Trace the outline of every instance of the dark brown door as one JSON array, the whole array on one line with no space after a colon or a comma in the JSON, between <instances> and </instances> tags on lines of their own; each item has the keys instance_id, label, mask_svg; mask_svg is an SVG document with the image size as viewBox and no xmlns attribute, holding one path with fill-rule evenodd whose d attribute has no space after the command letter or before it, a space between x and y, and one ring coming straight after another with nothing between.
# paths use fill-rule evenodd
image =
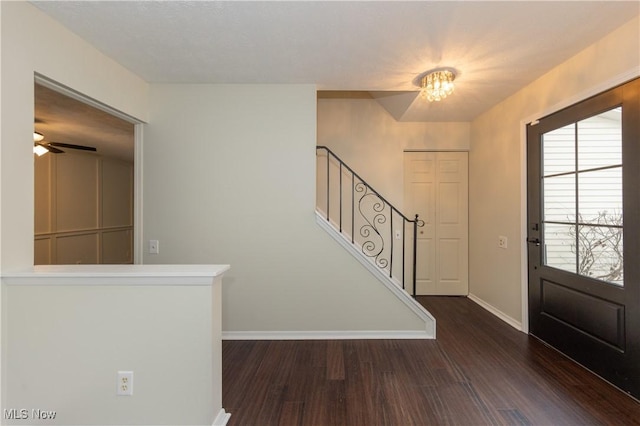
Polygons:
<instances>
[{"instance_id":1,"label":"dark brown door","mask_svg":"<svg viewBox=\"0 0 640 426\"><path fill-rule=\"evenodd\" d=\"M530 333L553 346L620 388L640 399L640 78L544 118L528 126L528 239L529 315Z\"/></svg>"}]
</instances>

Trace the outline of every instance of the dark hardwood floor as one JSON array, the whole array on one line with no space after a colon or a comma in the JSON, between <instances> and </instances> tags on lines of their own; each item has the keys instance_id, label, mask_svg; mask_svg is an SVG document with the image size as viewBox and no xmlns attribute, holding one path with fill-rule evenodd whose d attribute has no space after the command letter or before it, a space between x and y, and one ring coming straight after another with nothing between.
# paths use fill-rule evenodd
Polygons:
<instances>
[{"instance_id":1,"label":"dark hardwood floor","mask_svg":"<svg viewBox=\"0 0 640 426\"><path fill-rule=\"evenodd\" d=\"M229 425L351 425L621 425L640 425L640 403L535 339L515 330L468 299L455 297L420 297L419 301L437 318L437 340L350 340L326 341L223 341L223 407L232 414Z\"/></svg>"}]
</instances>

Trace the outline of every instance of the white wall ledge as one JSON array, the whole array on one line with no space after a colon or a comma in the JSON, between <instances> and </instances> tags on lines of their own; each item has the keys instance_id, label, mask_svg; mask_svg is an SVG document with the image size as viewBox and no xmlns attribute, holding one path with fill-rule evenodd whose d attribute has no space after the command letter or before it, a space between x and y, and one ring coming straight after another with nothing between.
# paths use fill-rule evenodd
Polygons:
<instances>
[{"instance_id":1,"label":"white wall ledge","mask_svg":"<svg viewBox=\"0 0 640 426\"><path fill-rule=\"evenodd\" d=\"M187 285L211 285L216 278L221 278L226 271L230 269L230 265L141 265L39 265L28 269L3 273L2 282L8 285Z\"/></svg>"},{"instance_id":2,"label":"white wall ledge","mask_svg":"<svg viewBox=\"0 0 640 426\"><path fill-rule=\"evenodd\" d=\"M222 406L222 282L229 265L61 265L26 267L22 270L4 271L0 277L2 282L3 323L2 350L3 406L16 407L38 407L43 400L59 410L56 420L47 424L84 425L92 424L169 425L224 425L228 416ZM134 370L139 379L133 399L121 400L115 396L114 380L119 370ZM175 389L188 389L188 397L176 402ZM62 380L69 383L61 393L56 386ZM61 379L66 371L74 371L73 377Z\"/></svg>"}]
</instances>

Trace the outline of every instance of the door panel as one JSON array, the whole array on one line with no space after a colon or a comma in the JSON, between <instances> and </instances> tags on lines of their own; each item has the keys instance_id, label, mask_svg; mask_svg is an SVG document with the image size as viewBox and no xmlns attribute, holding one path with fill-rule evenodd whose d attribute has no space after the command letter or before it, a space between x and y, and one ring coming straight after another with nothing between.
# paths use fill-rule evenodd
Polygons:
<instances>
[{"instance_id":1,"label":"door panel","mask_svg":"<svg viewBox=\"0 0 640 426\"><path fill-rule=\"evenodd\" d=\"M622 351L625 349L624 320L624 306L581 292L566 287L546 280L542 280L541 313L558 322L574 328L578 331L595 340L601 340Z\"/></svg>"},{"instance_id":2,"label":"door panel","mask_svg":"<svg viewBox=\"0 0 640 426\"><path fill-rule=\"evenodd\" d=\"M640 233L640 168L632 166L640 163L640 80L635 80L542 119L527 129L528 183L528 209L529 313L530 333L550 344L632 395L640 398L640 291L640 245L637 240Z\"/></svg>"},{"instance_id":3,"label":"door panel","mask_svg":"<svg viewBox=\"0 0 640 426\"><path fill-rule=\"evenodd\" d=\"M441 182L439 188L439 194L440 194L438 207L439 219L439 225L460 225L460 207L459 203L460 199L460 184L456 182L452 183L446 182Z\"/></svg>"},{"instance_id":4,"label":"door panel","mask_svg":"<svg viewBox=\"0 0 640 426\"><path fill-rule=\"evenodd\" d=\"M417 268L416 275L417 295L468 295L468 156L466 152L405 152L405 212L411 216L417 213L426 225L418 229L417 242Z\"/></svg>"},{"instance_id":5,"label":"door panel","mask_svg":"<svg viewBox=\"0 0 640 426\"><path fill-rule=\"evenodd\" d=\"M420 258L416 265L417 289L417 294L423 294L422 292L434 291L435 285L435 260L434 239L422 238L418 237L416 248L421 257Z\"/></svg>"},{"instance_id":6,"label":"door panel","mask_svg":"<svg viewBox=\"0 0 640 426\"><path fill-rule=\"evenodd\" d=\"M439 241L438 249L440 257L439 268L439 277L441 283L459 283L462 279L459 259L461 258L461 248L459 239L450 239L440 238Z\"/></svg>"},{"instance_id":7,"label":"door panel","mask_svg":"<svg viewBox=\"0 0 640 426\"><path fill-rule=\"evenodd\" d=\"M412 209L406 209L405 213L412 217L416 212L424 223L423 227L418 228L416 245L416 249L418 254L416 266L416 288L417 294L432 294L435 290L437 282L436 269L435 231L436 227L435 217L436 213L436 180L435 155L431 153L419 153L425 155L412 156L408 159L405 153L405 191L407 195L407 199L411 200Z\"/></svg>"}]
</instances>

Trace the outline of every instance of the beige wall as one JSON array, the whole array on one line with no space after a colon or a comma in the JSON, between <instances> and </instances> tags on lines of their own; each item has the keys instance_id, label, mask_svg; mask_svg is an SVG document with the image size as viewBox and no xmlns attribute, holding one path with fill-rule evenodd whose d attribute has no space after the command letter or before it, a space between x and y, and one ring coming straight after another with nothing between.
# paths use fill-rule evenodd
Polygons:
<instances>
[{"instance_id":1,"label":"beige wall","mask_svg":"<svg viewBox=\"0 0 640 426\"><path fill-rule=\"evenodd\" d=\"M470 183L470 293L516 322L522 322L523 276L527 270L522 260L527 251L522 223L527 216L523 204L525 179L524 174L524 125L529 121L597 93L640 73L640 22L638 17L620 28L475 119L471 126ZM498 235L508 236L508 250L497 248Z\"/></svg>"},{"instance_id":2,"label":"beige wall","mask_svg":"<svg viewBox=\"0 0 640 426\"><path fill-rule=\"evenodd\" d=\"M87 278L85 282L97 281L98 285L8 285L3 278L4 294L3 316L10 325L8 332L10 342L4 350L4 361L8 367L3 374L4 395L3 408L28 409L29 420L3 420L2 424L119 425L210 425L220 408L220 394L214 399L212 363L212 286L168 285L126 285L109 285L99 285L101 278ZM116 396L117 371L134 371L133 396ZM57 412L54 420L44 421L31 418L31 409L53 410Z\"/></svg>"},{"instance_id":3,"label":"beige wall","mask_svg":"<svg viewBox=\"0 0 640 426\"><path fill-rule=\"evenodd\" d=\"M404 193L403 172L403 150L468 150L470 146L470 123L456 122L437 122L431 123L397 122L375 99L331 98L326 99L320 98L317 104L317 144L327 146L356 172L395 206L402 209Z\"/></svg>"},{"instance_id":4,"label":"beige wall","mask_svg":"<svg viewBox=\"0 0 640 426\"><path fill-rule=\"evenodd\" d=\"M33 265L34 193L34 173L32 145L32 137L34 117L34 73L38 73L141 120L146 120L147 84L26 2L0 2L2 10L2 126L0 136L2 155L1 174L2 208L0 228L0 241L3 248L0 264L4 271Z\"/></svg>"},{"instance_id":5,"label":"beige wall","mask_svg":"<svg viewBox=\"0 0 640 426\"><path fill-rule=\"evenodd\" d=\"M318 99L318 144L328 146L395 205L402 206L402 151L409 149L448 150L470 150L470 272L470 293L488 308L517 327L522 322L523 276L527 272L523 266L524 244L522 224L526 213L523 208L524 163L523 122L576 102L640 73L640 29L636 18L485 113L470 123L398 123L373 99ZM498 235L508 236L509 248L505 250L497 248Z\"/></svg>"},{"instance_id":6,"label":"beige wall","mask_svg":"<svg viewBox=\"0 0 640 426\"><path fill-rule=\"evenodd\" d=\"M146 255L145 263L229 263L234 268L224 283L224 326L230 331L293 330L422 330L425 325L316 225L314 213L316 118L316 94L314 86L175 86L154 87L152 123L146 127L143 195L145 239L160 239L160 255ZM2 64L1 79L0 187L2 203L0 230L1 264L4 273L33 265L34 205L34 163L32 150L34 72L38 73L146 122L149 86L26 2L0 2ZM67 336L68 327L82 328L84 339L68 339L67 354L83 354L89 345L120 349L120 337L97 332L91 336L84 324L67 319L68 309L58 309L55 302L36 315L26 315L6 304L33 309L46 304L48 292L17 288L10 290L2 286L2 407L11 402L34 406L47 401L68 401L64 409L83 421L103 424L111 418L102 411L112 403L113 381L86 383L87 374L110 376L115 365L133 364L141 356L161 364L165 358L184 359L181 347L149 353L135 345L120 351L116 360L111 352L101 353L99 359L86 361L71 355L51 358L47 352L17 346L16 337L39 329L45 319L47 336ZM45 364L53 371L79 372L67 377L65 385L76 389L96 383L86 400L73 402L64 391L36 386L13 393L19 382L3 380L13 367ZM87 289L84 295L98 305L78 305L78 309L96 311L95 322L106 331L111 320L101 301L99 289ZM186 411L206 393L191 387L172 400ZM134 401L157 401L165 397L164 386L150 387ZM127 329L135 330L148 324L149 316L136 309ZM138 376L138 385L158 383L160 372L150 369L147 380ZM61 288L57 298L73 301L75 290ZM23 365L18 354L28 354L30 363ZM200 364L189 364L190 375ZM178 297L165 294L164 302ZM195 304L188 303L192 315Z\"/></svg>"},{"instance_id":7,"label":"beige wall","mask_svg":"<svg viewBox=\"0 0 640 426\"><path fill-rule=\"evenodd\" d=\"M315 223L316 90L312 85L152 85L150 93L150 122L145 127L144 183L144 240L160 240L160 254L145 254L144 263L220 263L233 265L223 284L223 329L227 332L254 331L335 331L424 330L424 324Z\"/></svg>"},{"instance_id":8,"label":"beige wall","mask_svg":"<svg viewBox=\"0 0 640 426\"><path fill-rule=\"evenodd\" d=\"M27 3L1 1L0 6L0 40L2 56L0 78L1 95L0 110L0 190L1 197L0 226L0 267L3 273L32 266L34 258L34 161L33 157L34 95L34 73L39 73L134 117L146 120L148 84ZM7 395L12 394L13 389L7 389L6 372L13 367L6 355L25 332L36 325L29 321L30 317L21 317L25 320L7 320L5 295L3 295L2 320L2 408L6 408ZM78 358L58 358L52 368L74 372ZM57 324L56 314L64 316L65 310L56 309L32 317L36 322L42 317L52 324ZM31 353L35 364L50 362L46 350L38 350ZM77 409L80 415L93 413L90 405L77 401L77 405L70 409ZM71 373L67 386L81 385L81 377ZM10 302L19 305L29 302L16 294ZM36 394L44 389L32 389L30 404L37 402ZM60 389L48 389L55 394L65 395ZM125 357L135 357L135 353L127 351ZM116 335L111 342L115 346L119 343ZM93 337L99 341L103 338L97 334ZM81 346L91 342L75 342ZM104 400L96 400L91 403L100 404Z\"/></svg>"}]
</instances>

